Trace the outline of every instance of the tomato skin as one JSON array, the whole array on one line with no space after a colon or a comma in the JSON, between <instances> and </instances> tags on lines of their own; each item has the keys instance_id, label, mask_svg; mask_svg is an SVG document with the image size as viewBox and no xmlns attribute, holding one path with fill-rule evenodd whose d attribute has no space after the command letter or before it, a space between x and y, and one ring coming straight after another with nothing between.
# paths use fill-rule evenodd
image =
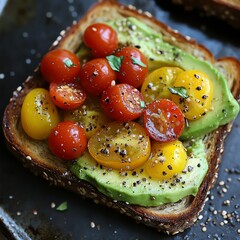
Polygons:
<instances>
[{"instance_id":1,"label":"tomato skin","mask_svg":"<svg viewBox=\"0 0 240 240\"><path fill-rule=\"evenodd\" d=\"M102 95L101 100L101 104L105 113L112 119L124 122L130 121L138 118L142 115L143 111L143 109L141 106L141 102L143 102L143 98L141 94L137 89L130 85L126 84L119 84L112 86L105 90Z\"/></svg>"},{"instance_id":2,"label":"tomato skin","mask_svg":"<svg viewBox=\"0 0 240 240\"><path fill-rule=\"evenodd\" d=\"M90 139L88 143L88 148L89 152L94 159L100 164L108 168L116 169L122 171L131 170L136 168L140 166L148 160L150 154L151 148L150 140L145 129L139 124L135 122L131 122L126 123L116 122L112 122L108 124L94 135Z\"/></svg>"},{"instance_id":3,"label":"tomato skin","mask_svg":"<svg viewBox=\"0 0 240 240\"><path fill-rule=\"evenodd\" d=\"M137 88L141 86L148 73L148 63L147 59L143 54L141 51L136 48L132 47L124 47L120 49L114 54L118 57L124 56L123 57L119 73L118 71L117 74L117 78L120 83L126 83L131 85ZM138 64L134 63L134 62L133 58L141 61L145 66L141 66Z\"/></svg>"},{"instance_id":4,"label":"tomato skin","mask_svg":"<svg viewBox=\"0 0 240 240\"><path fill-rule=\"evenodd\" d=\"M150 137L155 140L161 142L167 142L175 140L179 138L184 129L185 123L184 116L179 107L175 103L170 100L166 99L162 99L154 101L148 105L144 112L144 118L143 116L144 125L148 132Z\"/></svg>"},{"instance_id":5,"label":"tomato skin","mask_svg":"<svg viewBox=\"0 0 240 240\"><path fill-rule=\"evenodd\" d=\"M52 153L58 157L64 160L72 160L82 155L85 150L87 146L87 142L86 138L85 133L82 127L75 123L70 121L63 121L65 122L60 122L50 133L48 141L49 147Z\"/></svg>"},{"instance_id":6,"label":"tomato skin","mask_svg":"<svg viewBox=\"0 0 240 240\"><path fill-rule=\"evenodd\" d=\"M113 53L117 47L118 45L118 40L116 31L110 26L106 24L100 23L96 23L87 27L84 33L83 38L84 43L90 48L91 48L93 56L96 57L104 57Z\"/></svg>"},{"instance_id":7,"label":"tomato skin","mask_svg":"<svg viewBox=\"0 0 240 240\"><path fill-rule=\"evenodd\" d=\"M42 140L47 139L52 129L59 123L60 119L58 111L54 104L51 100L49 93L46 89L40 88L35 88L28 93L25 98L21 110L21 122L23 129L27 135L34 139L38 140Z\"/></svg>"},{"instance_id":8,"label":"tomato skin","mask_svg":"<svg viewBox=\"0 0 240 240\"><path fill-rule=\"evenodd\" d=\"M59 107L66 110L71 110L79 107L82 105L86 98L86 93L80 85L76 83L67 83L69 84L62 83L58 84L53 82L51 84L50 82L49 90L52 101Z\"/></svg>"},{"instance_id":9,"label":"tomato skin","mask_svg":"<svg viewBox=\"0 0 240 240\"><path fill-rule=\"evenodd\" d=\"M73 53L67 50L61 49L57 49L50 51L43 56L40 66L40 70L45 80L49 82L62 83L67 83L74 82L78 76L79 75L80 67L80 62L76 55Z\"/></svg>"},{"instance_id":10,"label":"tomato skin","mask_svg":"<svg viewBox=\"0 0 240 240\"><path fill-rule=\"evenodd\" d=\"M80 71L80 83L83 87L88 93L96 96L97 95L101 95L104 89L105 89L110 86L112 82L116 80L116 71L112 70L107 60L103 58L98 58L90 61L85 64Z\"/></svg>"}]
</instances>

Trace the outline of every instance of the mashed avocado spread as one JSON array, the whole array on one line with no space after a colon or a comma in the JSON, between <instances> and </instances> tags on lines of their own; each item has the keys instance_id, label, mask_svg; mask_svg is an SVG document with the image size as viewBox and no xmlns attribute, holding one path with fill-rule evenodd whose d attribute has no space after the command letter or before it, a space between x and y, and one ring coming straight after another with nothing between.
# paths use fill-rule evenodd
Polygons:
<instances>
[{"instance_id":1,"label":"mashed avocado spread","mask_svg":"<svg viewBox=\"0 0 240 240\"><path fill-rule=\"evenodd\" d=\"M141 22L134 18L123 18L113 22L106 22L110 25L117 31L119 41L121 45L132 45L138 47L145 55L149 61L149 69L150 71L163 66L174 66L182 68L183 70L196 69L201 71L208 75L212 81L214 86L214 93L212 103L212 110L201 118L194 121L190 121L188 126L186 126L181 138L187 148L188 158L186 168L182 173L167 181L159 181L150 179L145 170L141 167L132 171L128 171L120 172L116 170L109 170L97 164L87 151L71 166L71 171L79 178L89 182L105 195L110 197L114 200L127 202L131 204L137 204L143 206L158 206L165 203L176 202L185 197L191 195L195 196L208 169L208 164L206 158L206 153L204 144L200 137L229 122L235 118L239 111L239 105L232 95L226 81L221 73L208 62L200 60L176 47L163 41L162 35L156 32ZM189 140L194 139L194 141Z\"/></svg>"}]
</instances>

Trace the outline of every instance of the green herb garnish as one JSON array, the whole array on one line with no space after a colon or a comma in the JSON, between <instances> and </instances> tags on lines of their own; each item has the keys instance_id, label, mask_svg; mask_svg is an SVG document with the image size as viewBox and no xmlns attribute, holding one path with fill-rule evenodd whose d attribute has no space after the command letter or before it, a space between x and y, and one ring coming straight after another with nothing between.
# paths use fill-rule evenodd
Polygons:
<instances>
[{"instance_id":1,"label":"green herb garnish","mask_svg":"<svg viewBox=\"0 0 240 240\"><path fill-rule=\"evenodd\" d=\"M105 58L107 59L110 66L113 70L118 72L120 71L121 63L122 65L123 56L118 57L113 55L110 55Z\"/></svg>"},{"instance_id":2,"label":"green herb garnish","mask_svg":"<svg viewBox=\"0 0 240 240\"><path fill-rule=\"evenodd\" d=\"M138 65L142 67L147 67L146 64L145 64L140 60L136 58L132 57L131 56L132 63Z\"/></svg>"},{"instance_id":3,"label":"green herb garnish","mask_svg":"<svg viewBox=\"0 0 240 240\"><path fill-rule=\"evenodd\" d=\"M71 59L67 58L63 60L64 64L69 68L74 67L77 65L73 63Z\"/></svg>"},{"instance_id":4,"label":"green herb garnish","mask_svg":"<svg viewBox=\"0 0 240 240\"><path fill-rule=\"evenodd\" d=\"M184 87L170 87L168 88L169 90L172 94L178 95L183 98L186 99L189 97L187 93L187 89Z\"/></svg>"},{"instance_id":5,"label":"green herb garnish","mask_svg":"<svg viewBox=\"0 0 240 240\"><path fill-rule=\"evenodd\" d=\"M146 106L145 102L141 100L140 103L140 107L142 108L146 108Z\"/></svg>"},{"instance_id":6,"label":"green herb garnish","mask_svg":"<svg viewBox=\"0 0 240 240\"><path fill-rule=\"evenodd\" d=\"M67 210L68 206L67 202L66 201L62 203L55 209L59 211L63 211Z\"/></svg>"}]
</instances>

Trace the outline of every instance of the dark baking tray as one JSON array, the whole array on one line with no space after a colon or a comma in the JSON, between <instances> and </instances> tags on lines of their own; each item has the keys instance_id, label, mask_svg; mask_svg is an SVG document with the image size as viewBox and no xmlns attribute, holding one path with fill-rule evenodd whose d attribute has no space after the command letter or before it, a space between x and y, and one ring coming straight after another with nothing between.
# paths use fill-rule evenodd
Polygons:
<instances>
[{"instance_id":1,"label":"dark baking tray","mask_svg":"<svg viewBox=\"0 0 240 240\"><path fill-rule=\"evenodd\" d=\"M5 239L3 232L9 239L14 228L17 234L20 230L21 237L10 237L17 239L27 239L26 235L31 239L75 239L172 239L176 240L185 239L240 239L239 205L240 201L240 156L238 151L240 144L239 116L234 123L232 133L228 136L218 179L201 214L200 218L192 228L175 236L168 236L155 230L136 223L132 220L114 211L103 206L94 204L91 200L84 200L79 196L65 190L51 186L44 180L35 176L22 166L15 157L8 152L5 146L2 130L0 134L1 139L0 150L0 230L1 228L0 239ZM4 109L8 102L13 92L35 68L43 55L61 31L71 24L73 20L79 19L94 1L67 0L63 1L49 0L9 0L0 18L0 90L1 96L0 115L2 119ZM125 4L131 4L151 13L157 18L186 35L190 36L208 47L216 57L229 56L240 58L240 50L239 33L224 23L213 18L203 18L194 12L185 12L180 8L172 5L167 1L121 0ZM68 202L68 210L59 213L53 205L58 205L64 201ZM1 0L0 5L5 2Z\"/></svg>"}]
</instances>

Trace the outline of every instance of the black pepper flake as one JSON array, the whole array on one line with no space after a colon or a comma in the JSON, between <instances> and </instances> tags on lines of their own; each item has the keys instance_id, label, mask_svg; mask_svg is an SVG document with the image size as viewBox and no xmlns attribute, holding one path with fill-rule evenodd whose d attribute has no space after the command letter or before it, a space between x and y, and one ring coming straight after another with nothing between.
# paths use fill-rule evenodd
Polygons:
<instances>
[{"instance_id":1,"label":"black pepper flake","mask_svg":"<svg viewBox=\"0 0 240 240\"><path fill-rule=\"evenodd\" d=\"M121 157L122 157L126 156L127 152L125 149L123 150L119 153Z\"/></svg>"},{"instance_id":2,"label":"black pepper flake","mask_svg":"<svg viewBox=\"0 0 240 240\"><path fill-rule=\"evenodd\" d=\"M133 171L132 174L132 176L136 176L137 173L135 172L137 171Z\"/></svg>"},{"instance_id":3,"label":"black pepper flake","mask_svg":"<svg viewBox=\"0 0 240 240\"><path fill-rule=\"evenodd\" d=\"M157 197L151 196L150 195L150 200L155 200L156 198Z\"/></svg>"},{"instance_id":4,"label":"black pepper flake","mask_svg":"<svg viewBox=\"0 0 240 240\"><path fill-rule=\"evenodd\" d=\"M167 174L164 170L162 173L163 176L167 175Z\"/></svg>"},{"instance_id":5,"label":"black pepper flake","mask_svg":"<svg viewBox=\"0 0 240 240\"><path fill-rule=\"evenodd\" d=\"M109 150L106 148L104 148L99 151L103 154L107 154L105 155L109 154Z\"/></svg>"},{"instance_id":6,"label":"black pepper flake","mask_svg":"<svg viewBox=\"0 0 240 240\"><path fill-rule=\"evenodd\" d=\"M194 76L197 80L198 79L201 77L197 74L194 74Z\"/></svg>"},{"instance_id":7,"label":"black pepper flake","mask_svg":"<svg viewBox=\"0 0 240 240\"><path fill-rule=\"evenodd\" d=\"M197 86L196 90L200 91L202 88L201 86Z\"/></svg>"},{"instance_id":8,"label":"black pepper flake","mask_svg":"<svg viewBox=\"0 0 240 240\"><path fill-rule=\"evenodd\" d=\"M202 98L203 99L207 99L208 96L207 95L203 95Z\"/></svg>"},{"instance_id":9,"label":"black pepper flake","mask_svg":"<svg viewBox=\"0 0 240 240\"><path fill-rule=\"evenodd\" d=\"M104 103L109 103L110 101L111 100L107 97L104 101L106 102Z\"/></svg>"},{"instance_id":10,"label":"black pepper flake","mask_svg":"<svg viewBox=\"0 0 240 240\"><path fill-rule=\"evenodd\" d=\"M201 164L199 163L198 162L197 167L201 167Z\"/></svg>"},{"instance_id":11,"label":"black pepper flake","mask_svg":"<svg viewBox=\"0 0 240 240\"><path fill-rule=\"evenodd\" d=\"M171 165L169 165L167 166L169 170L172 170L173 169Z\"/></svg>"},{"instance_id":12,"label":"black pepper flake","mask_svg":"<svg viewBox=\"0 0 240 240\"><path fill-rule=\"evenodd\" d=\"M193 169L193 167L192 166L188 166L187 170L189 171L187 172L191 172Z\"/></svg>"}]
</instances>

